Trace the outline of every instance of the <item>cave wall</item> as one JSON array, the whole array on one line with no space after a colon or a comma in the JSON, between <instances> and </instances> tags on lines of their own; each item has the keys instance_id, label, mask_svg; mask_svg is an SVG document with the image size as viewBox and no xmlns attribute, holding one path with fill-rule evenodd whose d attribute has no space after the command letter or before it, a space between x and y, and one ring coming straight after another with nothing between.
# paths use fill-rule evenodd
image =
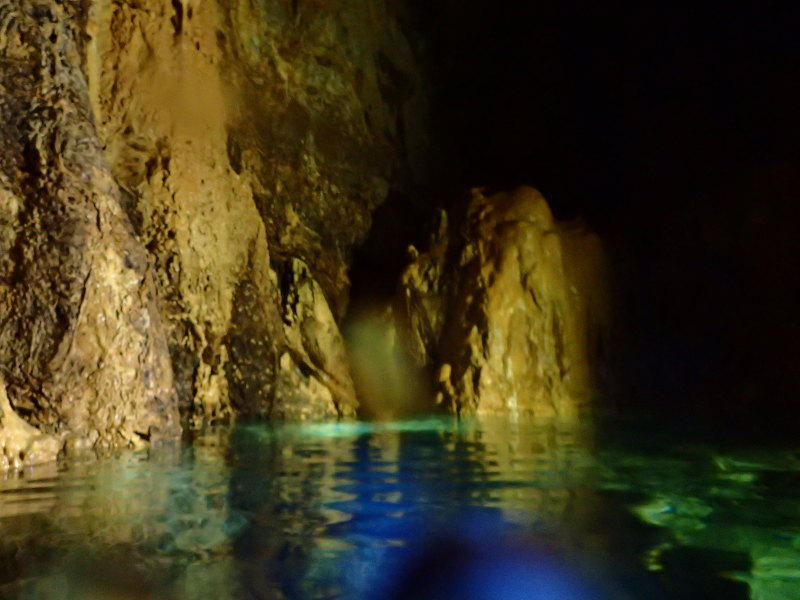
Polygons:
<instances>
[{"instance_id":1,"label":"cave wall","mask_svg":"<svg viewBox=\"0 0 800 600\"><path fill-rule=\"evenodd\" d=\"M412 260L402 275L396 305L400 336L416 363L433 369L436 374L436 404L448 412L460 414L578 418L587 416L600 404L611 333L610 303L605 253L600 238L579 221L569 222L555 220L545 199L536 189L523 187L489 196L474 188L470 201L450 218L443 210L426 253L411 249Z\"/></svg>"},{"instance_id":2,"label":"cave wall","mask_svg":"<svg viewBox=\"0 0 800 600\"><path fill-rule=\"evenodd\" d=\"M404 7L379 0L220 2L140 1L55 2L22 0L1 6L0 104L4 119L0 160L0 368L8 386L9 408L72 449L139 445L160 436L175 436L183 424L199 424L236 415L306 419L354 416L357 402L338 324L347 309L350 285L348 271L353 248L367 236L372 211L390 195L406 195L425 180L427 98Z\"/></svg>"},{"instance_id":3,"label":"cave wall","mask_svg":"<svg viewBox=\"0 0 800 600\"><path fill-rule=\"evenodd\" d=\"M582 214L610 251L620 337L617 376L630 389L630 405L657 406L676 414L704 403L712 416L727 411L748 417L767 398L785 397L775 415L797 415L796 275L797 61L787 50L793 15L764 14L755 5L734 16L701 10L696 19L673 8L619 5L620 20L612 7L532 6L515 0L430 3L394 0L182 0L106 0L66 2L16 0L3 5L0 38L0 137L0 364L12 410L57 439L100 447L140 444L179 431L179 415L194 425L238 415L308 419L354 416L358 402L339 326L350 304L353 250L378 251L361 265L361 293L390 297L410 240L418 241L435 203L455 214L469 206L444 190L430 194L433 179L449 178L451 190L486 185L489 192L531 183L543 191L557 220ZM743 66L728 56L741 38L755 51ZM676 38L689 50L671 52ZM565 271L581 263L564 258ZM767 42L760 30L777 32Z\"/></svg>"},{"instance_id":4,"label":"cave wall","mask_svg":"<svg viewBox=\"0 0 800 600\"><path fill-rule=\"evenodd\" d=\"M103 449L124 445L138 445L180 431L165 335L156 301L156 286L144 247L135 236L120 205L120 191L96 135L84 71L86 7L80 3L28 2L24 0L0 5L0 108L3 116L0 143L0 362L13 409L39 428L64 440L75 435L73 447L85 443ZM34 459L22 446L20 456L8 457L12 463Z\"/></svg>"},{"instance_id":5,"label":"cave wall","mask_svg":"<svg viewBox=\"0 0 800 600\"><path fill-rule=\"evenodd\" d=\"M414 165L425 154L424 122L426 101L414 52L401 27L401 16L383 2L360 0L334 2L286 1L196 3L175 1L101 2L92 5L89 22L88 73L98 130L114 175L123 190L126 211L153 259L180 398L186 411L214 418L232 411L255 416L269 416L274 398L290 395L295 400L279 399L282 416L290 404L319 403L318 415L353 414L356 403L340 339L321 349L313 327L334 330L347 310L349 289L348 269L352 250L369 232L371 212L384 202L391 188L403 193L414 179ZM297 293L298 269L310 276L319 293ZM297 311L309 313L313 328L299 325L309 319L291 317ZM312 306L289 307L288 298L301 298Z\"/></svg>"},{"instance_id":6,"label":"cave wall","mask_svg":"<svg viewBox=\"0 0 800 600\"><path fill-rule=\"evenodd\" d=\"M434 87L439 99L433 111L449 146L460 158L459 182L496 191L532 184L543 193L557 218L583 217L601 237L609 255L615 311L613 401L623 411L654 410L683 424L701 422L708 429L748 430L751 426L769 432L792 427L800 415L796 310L798 277L796 240L800 226L797 210L800 145L800 44L800 4L769 5L750 0L692 5L670 2L592 2L532 3L521 0L411 0L430 39Z\"/></svg>"}]
</instances>

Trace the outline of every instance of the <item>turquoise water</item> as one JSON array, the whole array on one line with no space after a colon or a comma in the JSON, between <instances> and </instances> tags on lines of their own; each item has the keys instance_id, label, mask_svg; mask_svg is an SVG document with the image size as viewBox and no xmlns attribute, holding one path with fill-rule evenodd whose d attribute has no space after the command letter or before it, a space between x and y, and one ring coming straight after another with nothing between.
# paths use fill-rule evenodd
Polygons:
<instances>
[{"instance_id":1,"label":"turquoise water","mask_svg":"<svg viewBox=\"0 0 800 600\"><path fill-rule=\"evenodd\" d=\"M715 444L666 435L652 436L644 425L603 426L601 436L584 427L548 422L492 420L458 422L445 418L381 424L250 425L204 433L190 446L168 447L101 460L46 466L0 480L0 598L341 599L384 597L429 540L465 540L474 545L490 573L514 560L497 557L497 548L545 548L562 571L583 582L588 597L631 599L800 599L800 454L796 448ZM555 571L532 566L524 572L554 583L549 598L568 598ZM445 569L450 545L437 541L439 552L424 557L435 575ZM479 572L463 563L464 577Z\"/></svg>"}]
</instances>

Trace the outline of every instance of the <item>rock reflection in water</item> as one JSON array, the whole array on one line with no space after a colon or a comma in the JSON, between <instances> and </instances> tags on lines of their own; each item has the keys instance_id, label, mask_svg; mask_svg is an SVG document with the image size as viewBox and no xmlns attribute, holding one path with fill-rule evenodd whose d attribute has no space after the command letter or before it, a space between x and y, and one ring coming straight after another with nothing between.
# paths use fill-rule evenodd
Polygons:
<instances>
[{"instance_id":1,"label":"rock reflection in water","mask_svg":"<svg viewBox=\"0 0 800 600\"><path fill-rule=\"evenodd\" d=\"M231 507L252 516L235 545L238 560L243 566L246 586L257 599L277 590L291 599L340 595L357 598L371 592L404 556L404 547L455 523L475 522L500 531L522 521L527 525L559 521L577 497L570 490L582 478L589 463L585 435L581 428L551 424L523 429L498 421L498 427L479 427L477 421L429 420L367 425L349 424L273 428L241 428L233 440Z\"/></svg>"},{"instance_id":2,"label":"rock reflection in water","mask_svg":"<svg viewBox=\"0 0 800 600\"><path fill-rule=\"evenodd\" d=\"M75 462L30 470L0 481L0 599L164 599L293 600L379 598L426 547L446 556L447 546L431 540L468 540L453 547L479 559L486 548L534 548L533 558L543 548L570 572L627 594L612 597L636 600L742 599L771 600L794 598L800 571L798 453L765 450L754 460L704 445L678 447L646 434L647 448L638 448L630 432L603 429L605 441L596 448L591 429L547 421L425 419L399 422L286 425L247 425L202 436L192 446L128 453L98 462ZM620 444L608 443L611 433Z\"/></svg>"},{"instance_id":3,"label":"rock reflection in water","mask_svg":"<svg viewBox=\"0 0 800 600\"><path fill-rule=\"evenodd\" d=\"M253 425L203 436L190 448L164 448L146 453L127 453L113 459L33 469L3 482L0 494L0 598L97 598L244 599L359 597L378 589L406 557L406 547L454 524L477 523L500 534L512 526L562 522L580 497L575 491L589 464L586 435L579 429L552 424L521 427L501 420L492 424L451 420L447 418L377 424Z\"/></svg>"},{"instance_id":4,"label":"rock reflection in water","mask_svg":"<svg viewBox=\"0 0 800 600\"><path fill-rule=\"evenodd\" d=\"M231 559L230 524L227 502L229 474L221 449L226 437L206 436L190 449L164 448L146 453L130 453L105 461L67 464L58 472L52 465L28 470L21 476L7 479L0 489L0 561L0 598L220 598L238 598L239 572Z\"/></svg>"}]
</instances>

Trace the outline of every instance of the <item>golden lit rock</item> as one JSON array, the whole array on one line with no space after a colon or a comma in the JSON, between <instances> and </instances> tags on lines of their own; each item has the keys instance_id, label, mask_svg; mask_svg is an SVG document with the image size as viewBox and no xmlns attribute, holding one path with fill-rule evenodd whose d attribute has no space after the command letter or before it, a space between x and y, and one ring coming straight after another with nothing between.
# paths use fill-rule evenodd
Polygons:
<instances>
[{"instance_id":1,"label":"golden lit rock","mask_svg":"<svg viewBox=\"0 0 800 600\"><path fill-rule=\"evenodd\" d=\"M143 444L147 440L179 434L178 414L168 352L147 252L132 231L120 204L120 192L98 141L82 66L85 39L80 26L85 16L82 5L21 1L0 6L0 56L0 113L4 114L0 135L0 282L0 363L7 385L10 406L43 432L89 439L98 450Z\"/></svg>"},{"instance_id":2,"label":"golden lit rock","mask_svg":"<svg viewBox=\"0 0 800 600\"><path fill-rule=\"evenodd\" d=\"M0 377L0 469L18 469L32 465L50 462L55 460L63 444L55 437L44 434L18 416L10 405L3 380Z\"/></svg>"},{"instance_id":3,"label":"golden lit rock","mask_svg":"<svg viewBox=\"0 0 800 600\"><path fill-rule=\"evenodd\" d=\"M523 188L486 197L476 189L459 229L447 227L446 218L433 236L430 251L419 255L402 275L399 298L402 305L409 349L421 364L440 364L437 401L460 413L532 414L538 416L576 417L588 411L596 391L595 378L604 336L608 336L609 314L604 255L599 238L580 224L555 222L545 200L535 189Z\"/></svg>"},{"instance_id":4,"label":"golden lit rock","mask_svg":"<svg viewBox=\"0 0 800 600\"><path fill-rule=\"evenodd\" d=\"M331 391L335 405L350 415L355 401L340 355L303 357L297 353L321 340L286 339L284 308L288 306L283 282L293 278L295 258L302 262L316 286L314 307L326 306L331 312L331 333L346 312L350 283L347 274L352 248L367 235L372 210L386 199L393 166L405 152L393 142L401 122L410 144L422 139L419 117L424 111L424 95L411 47L384 2L288 3L277 0L212 2L146 0L131 4L97 0L90 9L87 57L91 99L106 157L123 190L122 205L150 254L161 295L160 310L165 323L181 408L196 422L224 419L233 414L260 417L295 414L286 406L288 374L278 363L287 350L298 364L315 364L313 378ZM289 327L292 336L306 336L310 329ZM334 351L335 345L323 343L318 352Z\"/></svg>"},{"instance_id":5,"label":"golden lit rock","mask_svg":"<svg viewBox=\"0 0 800 600\"><path fill-rule=\"evenodd\" d=\"M296 258L290 265L289 282L285 291L284 320L284 331L289 351L281 356L279 376L276 385L275 400L271 416L288 419L315 420L355 416L355 410L358 405L342 336L320 286L313 278L307 265Z\"/></svg>"},{"instance_id":6,"label":"golden lit rock","mask_svg":"<svg viewBox=\"0 0 800 600\"><path fill-rule=\"evenodd\" d=\"M181 421L195 425L242 416L353 417L356 401L338 326L350 299L348 271L352 249L368 234L372 211L386 199L394 170L415 171L425 144L425 94L412 48L389 3L359 0L332 3L160 1L68 3L20 1L0 6L0 143L0 369L7 379L10 406L44 431L62 436L72 451L142 445L161 436L177 436ZM294 313L293 293L305 294L298 305L312 313ZM279 357L289 353L293 367L283 369ZM296 279L298 263L305 265L301 282Z\"/></svg>"}]
</instances>

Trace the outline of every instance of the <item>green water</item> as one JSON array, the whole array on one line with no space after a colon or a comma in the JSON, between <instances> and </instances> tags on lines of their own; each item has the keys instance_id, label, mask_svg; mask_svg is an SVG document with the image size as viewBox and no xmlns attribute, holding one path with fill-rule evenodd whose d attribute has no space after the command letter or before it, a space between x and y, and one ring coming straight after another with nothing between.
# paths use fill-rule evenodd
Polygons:
<instances>
[{"instance_id":1,"label":"green water","mask_svg":"<svg viewBox=\"0 0 800 600\"><path fill-rule=\"evenodd\" d=\"M173 599L376 598L398 574L420 544L440 531L487 539L544 539L582 573L589 573L605 597L631 599L800 599L800 454L794 448L703 443L680 436L650 435L647 425L604 425L601 436L587 428L549 422L427 420L383 424L251 425L205 433L190 446L168 447L96 461L51 465L0 479L0 598L169 598Z\"/></svg>"}]
</instances>

